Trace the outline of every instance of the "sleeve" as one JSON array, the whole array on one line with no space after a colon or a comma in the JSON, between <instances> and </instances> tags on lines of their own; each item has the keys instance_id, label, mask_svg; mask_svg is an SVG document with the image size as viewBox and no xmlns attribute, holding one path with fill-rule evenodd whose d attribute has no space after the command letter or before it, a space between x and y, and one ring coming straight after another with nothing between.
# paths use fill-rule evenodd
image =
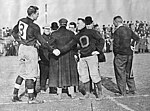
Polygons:
<instances>
[{"instance_id":1,"label":"sleeve","mask_svg":"<svg viewBox=\"0 0 150 111\"><path fill-rule=\"evenodd\" d=\"M63 47L59 50L61 51L59 52L64 53L74 48L75 45L77 45L77 39L74 39L78 37L74 35L73 39Z\"/></svg>"},{"instance_id":2,"label":"sleeve","mask_svg":"<svg viewBox=\"0 0 150 111\"><path fill-rule=\"evenodd\" d=\"M103 37L102 36L99 32L95 30L91 30L92 34L95 39L99 40Z\"/></svg>"},{"instance_id":3,"label":"sleeve","mask_svg":"<svg viewBox=\"0 0 150 111\"><path fill-rule=\"evenodd\" d=\"M12 31L12 35L17 42L20 43L21 41L19 34L19 29L18 28L19 20L17 24L18 25L15 25Z\"/></svg>"},{"instance_id":4,"label":"sleeve","mask_svg":"<svg viewBox=\"0 0 150 111\"><path fill-rule=\"evenodd\" d=\"M99 34L98 37L99 35L99 39L96 43L97 49L99 52L103 52L102 51L104 47L105 41L102 37L102 35L98 33Z\"/></svg>"},{"instance_id":5,"label":"sleeve","mask_svg":"<svg viewBox=\"0 0 150 111\"><path fill-rule=\"evenodd\" d=\"M103 52L101 51L103 50L105 41L104 40L102 37L102 36L98 31L94 30L92 32L93 37L96 39L96 47L99 52Z\"/></svg>"},{"instance_id":6,"label":"sleeve","mask_svg":"<svg viewBox=\"0 0 150 111\"><path fill-rule=\"evenodd\" d=\"M133 42L132 40L131 45L134 46L135 42L138 43L140 39L138 35L137 35L131 30Z\"/></svg>"},{"instance_id":7,"label":"sleeve","mask_svg":"<svg viewBox=\"0 0 150 111\"><path fill-rule=\"evenodd\" d=\"M22 38L21 40L21 36L19 32L19 23L20 19L17 24L18 25L15 25L12 31L12 35L14 38L18 43L19 44L25 44L25 42Z\"/></svg>"},{"instance_id":8,"label":"sleeve","mask_svg":"<svg viewBox=\"0 0 150 111\"><path fill-rule=\"evenodd\" d=\"M118 51L120 46L119 43L120 41L119 32L116 30L114 34L113 47L113 51L115 56L116 55Z\"/></svg>"},{"instance_id":9,"label":"sleeve","mask_svg":"<svg viewBox=\"0 0 150 111\"><path fill-rule=\"evenodd\" d=\"M46 48L51 52L55 49L50 45L49 41L46 41L41 34L40 29L41 28L37 26L34 34L37 39L40 43L42 47Z\"/></svg>"}]
</instances>

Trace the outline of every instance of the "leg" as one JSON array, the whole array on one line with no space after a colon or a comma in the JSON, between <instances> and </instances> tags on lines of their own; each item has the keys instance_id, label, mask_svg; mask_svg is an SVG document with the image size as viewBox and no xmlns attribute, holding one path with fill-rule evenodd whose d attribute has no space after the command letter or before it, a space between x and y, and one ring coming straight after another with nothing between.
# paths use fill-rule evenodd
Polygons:
<instances>
[{"instance_id":1,"label":"leg","mask_svg":"<svg viewBox=\"0 0 150 111\"><path fill-rule=\"evenodd\" d=\"M90 90L90 82L86 82L85 84L84 82L85 90L86 94L82 97L79 98L82 100L89 98Z\"/></svg>"},{"instance_id":2,"label":"leg","mask_svg":"<svg viewBox=\"0 0 150 111\"><path fill-rule=\"evenodd\" d=\"M136 90L135 82L134 79L132 67L133 55L129 55L128 58L128 60L126 68L126 79L127 85L129 89L129 94L130 92L134 94Z\"/></svg>"},{"instance_id":3,"label":"leg","mask_svg":"<svg viewBox=\"0 0 150 111\"><path fill-rule=\"evenodd\" d=\"M43 101L40 101L35 99L36 97L36 95L34 91L35 91L35 83L33 82L36 82L32 79L26 79L25 84L27 88L28 98L28 103L30 104L34 104L43 103Z\"/></svg>"},{"instance_id":4,"label":"leg","mask_svg":"<svg viewBox=\"0 0 150 111\"><path fill-rule=\"evenodd\" d=\"M97 91L97 95L96 100L101 100L105 98L105 95L103 95L102 90L102 84L100 80L97 84L96 82L95 85L96 85L98 90L95 91Z\"/></svg>"},{"instance_id":5,"label":"leg","mask_svg":"<svg viewBox=\"0 0 150 111\"><path fill-rule=\"evenodd\" d=\"M23 80L23 78L19 76L18 76L16 80L14 89L12 101L15 102L17 101L21 101L18 96L19 89L21 84L22 84Z\"/></svg>"},{"instance_id":6,"label":"leg","mask_svg":"<svg viewBox=\"0 0 150 111\"><path fill-rule=\"evenodd\" d=\"M62 99L62 88L58 87L57 88L58 99Z\"/></svg>"},{"instance_id":7,"label":"leg","mask_svg":"<svg viewBox=\"0 0 150 111\"><path fill-rule=\"evenodd\" d=\"M121 95L124 95L122 96L126 95L126 73L125 69L127 60L127 55L121 55L117 54L114 59L114 69L117 85Z\"/></svg>"},{"instance_id":8,"label":"leg","mask_svg":"<svg viewBox=\"0 0 150 111\"><path fill-rule=\"evenodd\" d=\"M41 90L43 93L46 92L46 84L48 76L47 78L47 76L49 73L49 68L48 70L49 67L41 62L40 62L39 66L40 64L40 84Z\"/></svg>"},{"instance_id":9,"label":"leg","mask_svg":"<svg viewBox=\"0 0 150 111\"><path fill-rule=\"evenodd\" d=\"M80 80L83 84L85 90L85 94L82 98L81 96L80 99L84 99L89 98L90 88L90 84L89 71L88 72L89 68L86 60L88 58L80 58L80 60L78 65L79 77L79 82Z\"/></svg>"},{"instance_id":10,"label":"leg","mask_svg":"<svg viewBox=\"0 0 150 111\"><path fill-rule=\"evenodd\" d=\"M68 86L68 92L70 96L71 94L71 98L75 98L74 86L70 86L69 88Z\"/></svg>"},{"instance_id":11,"label":"leg","mask_svg":"<svg viewBox=\"0 0 150 111\"><path fill-rule=\"evenodd\" d=\"M91 78L94 83L96 95L96 98L99 98L99 100L102 99L102 90L101 79L100 68L99 64L100 65L98 62L98 60L96 56L92 56L94 57L90 57L92 58L88 60L89 67L90 73Z\"/></svg>"}]
</instances>

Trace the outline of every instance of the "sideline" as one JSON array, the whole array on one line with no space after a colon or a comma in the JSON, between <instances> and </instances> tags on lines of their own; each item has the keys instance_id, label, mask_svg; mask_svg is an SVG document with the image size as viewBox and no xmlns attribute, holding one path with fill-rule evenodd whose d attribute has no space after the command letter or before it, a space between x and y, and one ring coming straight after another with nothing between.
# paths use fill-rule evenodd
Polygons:
<instances>
[{"instance_id":1,"label":"sideline","mask_svg":"<svg viewBox=\"0 0 150 111\"><path fill-rule=\"evenodd\" d=\"M150 95L137 95L122 97L124 96L118 97L112 97L108 95L107 94L106 98L103 99L107 99L110 100L114 102L118 105L128 110L130 109L130 111L135 111L131 109L127 107L129 106L127 106L125 105L120 103L114 99L121 98L134 98L132 97L136 98L141 97L146 97L150 96ZM44 103L57 102L70 101L79 101L79 100L79 98L74 98L76 99L65 99L57 100L59 99L53 100L47 100L49 101L44 100ZM5 102L0 102L0 105L8 105L21 104L28 104L28 102L27 101L23 101L21 102L7 102L3 103ZM95 98L91 97L93 98L88 98L92 100L96 99ZM85 100L80 100L80 101L84 101Z\"/></svg>"},{"instance_id":2,"label":"sideline","mask_svg":"<svg viewBox=\"0 0 150 111\"><path fill-rule=\"evenodd\" d=\"M108 96L107 98L112 101L119 106L120 106L125 109L131 111L136 111L132 109L128 107L128 106L121 103L120 103L116 100L114 99L121 98L131 98L135 97L133 98L144 97L148 97L150 95L131 95L133 96L129 96L123 97L124 96L116 97L110 97Z\"/></svg>"},{"instance_id":3,"label":"sideline","mask_svg":"<svg viewBox=\"0 0 150 111\"><path fill-rule=\"evenodd\" d=\"M108 97L108 99L112 101L119 106L120 106L125 109L130 111L134 111L134 110L130 108L126 105L120 103L112 97Z\"/></svg>"}]
</instances>

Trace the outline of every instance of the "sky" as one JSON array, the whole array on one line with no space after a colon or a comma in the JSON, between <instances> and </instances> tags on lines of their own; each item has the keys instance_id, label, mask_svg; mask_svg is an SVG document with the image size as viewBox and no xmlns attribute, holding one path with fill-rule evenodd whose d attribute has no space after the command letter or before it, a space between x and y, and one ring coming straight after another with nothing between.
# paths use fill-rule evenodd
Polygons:
<instances>
[{"instance_id":1,"label":"sky","mask_svg":"<svg viewBox=\"0 0 150 111\"><path fill-rule=\"evenodd\" d=\"M112 20L114 16L118 15L122 16L124 20L135 21L135 20L146 21L150 21L150 12L149 8L150 4L150 0L0 0L0 28L5 27L11 27L11 28L16 24L19 19L27 16L27 12L26 14L27 8L31 5L35 5L39 7L40 15L36 23L41 27L45 25L55 21L56 22L60 20L58 19L64 18L68 19L69 22L73 21L76 22L77 18L80 17L84 18L87 16L92 16L95 23L97 23L101 26L105 24L105 25L112 24ZM45 11L45 4L47 4L47 12L46 14ZM47 18L45 15L47 14Z\"/></svg>"}]
</instances>

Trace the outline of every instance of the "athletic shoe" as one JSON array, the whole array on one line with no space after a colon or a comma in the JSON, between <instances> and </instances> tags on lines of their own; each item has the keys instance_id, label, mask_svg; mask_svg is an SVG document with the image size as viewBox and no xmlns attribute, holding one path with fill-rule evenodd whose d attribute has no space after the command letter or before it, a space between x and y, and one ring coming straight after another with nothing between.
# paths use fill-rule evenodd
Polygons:
<instances>
[{"instance_id":1,"label":"athletic shoe","mask_svg":"<svg viewBox=\"0 0 150 111\"><path fill-rule=\"evenodd\" d=\"M23 101L17 96L13 96L12 98L12 102L18 102Z\"/></svg>"},{"instance_id":2,"label":"athletic shoe","mask_svg":"<svg viewBox=\"0 0 150 111\"><path fill-rule=\"evenodd\" d=\"M30 99L29 101L28 99L28 104L40 104L45 102L40 100L34 99Z\"/></svg>"}]
</instances>

